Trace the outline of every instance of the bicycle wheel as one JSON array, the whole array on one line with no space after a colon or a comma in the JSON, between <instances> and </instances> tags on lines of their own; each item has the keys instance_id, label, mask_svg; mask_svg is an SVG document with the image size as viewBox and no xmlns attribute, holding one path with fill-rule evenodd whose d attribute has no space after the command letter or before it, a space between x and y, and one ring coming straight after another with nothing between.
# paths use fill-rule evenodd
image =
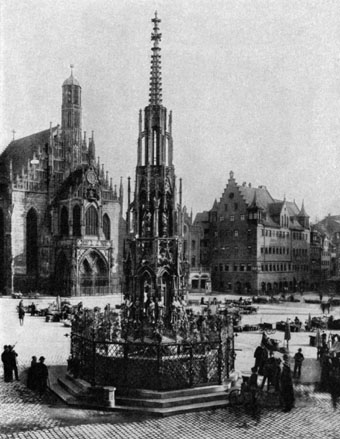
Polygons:
<instances>
[{"instance_id":1,"label":"bicycle wheel","mask_svg":"<svg viewBox=\"0 0 340 439\"><path fill-rule=\"evenodd\" d=\"M239 405L243 404L244 400L244 396L239 389L235 389L231 391L229 395L229 402L231 406Z\"/></svg>"}]
</instances>

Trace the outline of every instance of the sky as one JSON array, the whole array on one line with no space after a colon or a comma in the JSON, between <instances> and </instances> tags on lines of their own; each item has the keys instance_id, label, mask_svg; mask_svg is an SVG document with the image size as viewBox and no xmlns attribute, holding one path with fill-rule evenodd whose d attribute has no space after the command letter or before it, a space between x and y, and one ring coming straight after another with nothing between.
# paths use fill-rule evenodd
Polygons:
<instances>
[{"instance_id":1,"label":"sky","mask_svg":"<svg viewBox=\"0 0 340 439\"><path fill-rule=\"evenodd\" d=\"M314 223L328 214L340 214L340 9L338 0L166 0L19 0L2 0L0 7L1 32L0 37L0 152L14 138L21 138L59 124L61 119L61 85L70 74L70 64L74 64L74 74L82 88L83 130L95 133L96 153L116 184L122 176L126 192L128 175L134 178L137 157L138 111L148 105L152 22L155 10L160 18L163 96L163 105L173 112L174 163L177 177L183 179L183 201L194 214L211 208L215 199L220 200L232 169L237 183L249 182L254 186L265 185L275 199L295 200L299 207L304 200L305 209Z\"/></svg>"}]
</instances>

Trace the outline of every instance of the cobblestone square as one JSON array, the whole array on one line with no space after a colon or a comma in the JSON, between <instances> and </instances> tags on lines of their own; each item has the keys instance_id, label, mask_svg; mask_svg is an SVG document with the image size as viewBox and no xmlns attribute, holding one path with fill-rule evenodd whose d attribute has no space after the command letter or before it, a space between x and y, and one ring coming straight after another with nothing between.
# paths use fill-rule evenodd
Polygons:
<instances>
[{"instance_id":1,"label":"cobblestone square","mask_svg":"<svg viewBox=\"0 0 340 439\"><path fill-rule=\"evenodd\" d=\"M0 409L1 417L0 438L90 438L94 437L141 438L226 438L265 438L273 436L277 438L327 438L338 439L340 434L340 408L333 409L329 394L314 391L314 385L296 385L296 407L289 413L284 413L278 409L264 409L255 419L242 408L229 408L177 415L167 418L155 418L141 414L74 409L66 406L53 395L48 394L41 398L25 386L25 370L28 366L32 355L44 355L48 365L56 365L65 364L69 353L69 328L65 328L61 323L47 323L44 318L26 315L23 327L19 325L16 309L17 301L9 298L1 298L0 303L1 331L0 340L2 344L16 344L21 378L20 382L4 383L2 377L0 383ZM251 348L253 340L257 341L259 334L249 334L247 339L243 333L242 355L251 357L248 362L241 359L239 366L244 371L253 361ZM292 339L293 351L308 336L302 332L297 340ZM306 314L306 310L302 307L292 310L302 316ZM51 298L39 300L41 307L54 300ZM315 355L315 350L306 348L307 357ZM293 312L288 308L281 308L281 315ZM105 306L107 298L96 299ZM259 313L269 313L265 306ZM115 297L113 304L121 299ZM90 298L87 306L92 305Z\"/></svg>"}]
</instances>

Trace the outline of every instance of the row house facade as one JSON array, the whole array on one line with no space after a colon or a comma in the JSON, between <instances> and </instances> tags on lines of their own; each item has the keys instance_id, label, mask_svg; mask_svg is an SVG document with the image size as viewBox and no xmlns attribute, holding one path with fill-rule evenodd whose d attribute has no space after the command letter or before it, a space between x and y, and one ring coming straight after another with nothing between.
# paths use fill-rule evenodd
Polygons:
<instances>
[{"instance_id":1,"label":"row house facade","mask_svg":"<svg viewBox=\"0 0 340 439\"><path fill-rule=\"evenodd\" d=\"M311 227L313 239L312 242L313 253L320 253L320 259L311 258L311 265L316 276L319 272L320 284L321 288L325 282L333 284L332 288L340 291L340 215L329 215Z\"/></svg>"},{"instance_id":2,"label":"row house facade","mask_svg":"<svg viewBox=\"0 0 340 439\"><path fill-rule=\"evenodd\" d=\"M220 292L229 292L248 294L260 292L265 293L273 293L303 290L309 285L310 230L308 217L303 206L299 209L295 202L274 199L265 186L254 187L250 184L237 184L232 171L230 177L220 200L214 202L212 209L207 213L201 213L196 216L195 224L201 224L201 228L205 231L207 248L204 255L211 268L212 290Z\"/></svg>"}]
</instances>

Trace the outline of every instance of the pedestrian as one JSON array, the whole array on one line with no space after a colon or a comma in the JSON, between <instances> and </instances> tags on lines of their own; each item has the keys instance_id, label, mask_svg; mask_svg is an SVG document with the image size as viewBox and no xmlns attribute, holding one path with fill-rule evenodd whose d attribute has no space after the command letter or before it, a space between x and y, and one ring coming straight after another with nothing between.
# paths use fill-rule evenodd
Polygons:
<instances>
[{"instance_id":1,"label":"pedestrian","mask_svg":"<svg viewBox=\"0 0 340 439\"><path fill-rule=\"evenodd\" d=\"M27 382L27 387L32 390L36 390L37 386L37 365L38 365L36 356L32 356L32 359L30 368L28 369Z\"/></svg>"},{"instance_id":2,"label":"pedestrian","mask_svg":"<svg viewBox=\"0 0 340 439\"><path fill-rule=\"evenodd\" d=\"M35 306L34 302L32 302L30 310L31 310L31 316L35 316L36 312L36 304Z\"/></svg>"},{"instance_id":3,"label":"pedestrian","mask_svg":"<svg viewBox=\"0 0 340 439\"><path fill-rule=\"evenodd\" d=\"M25 311L23 306L21 303L19 306L18 312L20 325L23 326L24 322Z\"/></svg>"},{"instance_id":4,"label":"pedestrian","mask_svg":"<svg viewBox=\"0 0 340 439\"><path fill-rule=\"evenodd\" d=\"M289 412L294 406L295 399L293 385L291 372L290 368L288 355L284 353L283 358L283 365L280 378L280 384L281 396L283 404L283 412Z\"/></svg>"},{"instance_id":5,"label":"pedestrian","mask_svg":"<svg viewBox=\"0 0 340 439\"><path fill-rule=\"evenodd\" d=\"M10 357L9 346L7 345L4 346L4 351L2 352L1 359L3 363L4 375L4 381L7 382L11 382L13 379L13 371L11 365L11 361Z\"/></svg>"},{"instance_id":6,"label":"pedestrian","mask_svg":"<svg viewBox=\"0 0 340 439\"><path fill-rule=\"evenodd\" d=\"M270 351L269 356L263 368L263 378L261 386L261 389L263 389L265 385L266 380L267 382L267 389L269 392L270 385L275 383L274 382L274 378L276 370L276 359L275 359L273 351Z\"/></svg>"},{"instance_id":7,"label":"pedestrian","mask_svg":"<svg viewBox=\"0 0 340 439\"><path fill-rule=\"evenodd\" d=\"M258 387L258 378L257 369L258 368L254 367L251 370L251 375L249 379L248 386L251 396L251 405L252 415L256 415L258 407L257 401Z\"/></svg>"},{"instance_id":8,"label":"pedestrian","mask_svg":"<svg viewBox=\"0 0 340 439\"><path fill-rule=\"evenodd\" d=\"M17 364L17 358L18 354L15 352L14 347L9 345L9 353L10 363L12 371L14 371L14 375L16 380L19 381L18 371Z\"/></svg>"},{"instance_id":9,"label":"pedestrian","mask_svg":"<svg viewBox=\"0 0 340 439\"><path fill-rule=\"evenodd\" d=\"M257 347L254 353L255 363L254 367L255 367L258 372L259 375L263 375L263 368L266 361L268 357L268 354L266 349L262 343L261 344L261 345Z\"/></svg>"},{"instance_id":10,"label":"pedestrian","mask_svg":"<svg viewBox=\"0 0 340 439\"><path fill-rule=\"evenodd\" d=\"M46 365L44 363L45 359L46 358L42 356L39 358L39 362L36 367L37 387L39 394L39 396L43 396L43 395L46 391L47 387L48 373L48 369Z\"/></svg>"},{"instance_id":11,"label":"pedestrian","mask_svg":"<svg viewBox=\"0 0 340 439\"><path fill-rule=\"evenodd\" d=\"M302 354L302 350L303 349L299 348L297 353L294 356L294 362L295 360L293 376L295 378L297 374L298 379L299 378L301 377L301 370L302 364L304 360L304 355Z\"/></svg>"}]
</instances>

